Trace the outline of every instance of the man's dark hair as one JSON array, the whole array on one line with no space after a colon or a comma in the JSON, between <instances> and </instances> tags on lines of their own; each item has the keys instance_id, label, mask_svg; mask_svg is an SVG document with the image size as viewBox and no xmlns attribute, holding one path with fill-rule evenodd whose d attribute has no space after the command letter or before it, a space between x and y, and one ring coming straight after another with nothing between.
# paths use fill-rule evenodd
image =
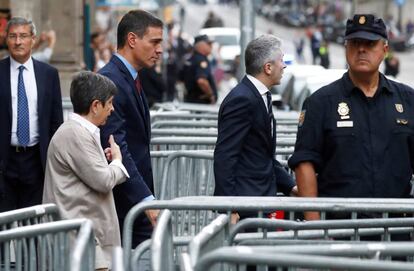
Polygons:
<instances>
[{"instance_id":1,"label":"man's dark hair","mask_svg":"<svg viewBox=\"0 0 414 271\"><path fill-rule=\"evenodd\" d=\"M127 37L129 32L134 32L140 39L144 36L147 31L149 27L156 27L163 28L163 22L158 18L146 11L142 10L132 10L123 16L121 20L118 25L117 32L117 48L119 49L124 47L126 43Z\"/></svg>"},{"instance_id":2,"label":"man's dark hair","mask_svg":"<svg viewBox=\"0 0 414 271\"><path fill-rule=\"evenodd\" d=\"M81 115L85 115L89 113L90 106L94 100L100 101L103 105L113 96L117 93L117 89L114 83L108 78L102 75L87 71L83 71L76 74L73 78L70 89L70 96L73 107L74 112Z\"/></svg>"}]
</instances>

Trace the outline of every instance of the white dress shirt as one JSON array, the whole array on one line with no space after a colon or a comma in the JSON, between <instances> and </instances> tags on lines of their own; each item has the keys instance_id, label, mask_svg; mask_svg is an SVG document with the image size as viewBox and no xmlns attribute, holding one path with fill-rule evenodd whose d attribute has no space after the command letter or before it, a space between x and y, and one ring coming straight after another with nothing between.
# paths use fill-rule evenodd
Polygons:
<instances>
[{"instance_id":1,"label":"white dress shirt","mask_svg":"<svg viewBox=\"0 0 414 271\"><path fill-rule=\"evenodd\" d=\"M71 113L70 118L71 119L77 122L91 133L94 138L96 142L99 146L101 145L100 134L100 129L95 125L83 117L78 114L74 113ZM122 163L120 159L113 159L110 164L119 167L124 173L127 177L128 178L130 177L126 169ZM105 155L101 147L100 149L103 155Z\"/></svg>"},{"instance_id":2,"label":"white dress shirt","mask_svg":"<svg viewBox=\"0 0 414 271\"><path fill-rule=\"evenodd\" d=\"M38 113L38 101L37 88L33 64L32 58L29 58L28 61L23 64L19 63L10 56L10 79L11 87L12 109L12 119L11 142L11 146L18 146L19 144L17 136L17 116L18 94L18 83L19 67L22 65L26 68L23 71L23 79L26 92L27 100L28 100L29 116L30 138L28 146L32 146L36 145L39 141Z\"/></svg>"},{"instance_id":3,"label":"white dress shirt","mask_svg":"<svg viewBox=\"0 0 414 271\"><path fill-rule=\"evenodd\" d=\"M254 77L250 75L246 74L247 77L252 83L258 91L262 97L264 103L266 108L268 111L269 112L266 93L270 91L263 83ZM273 121L271 121L271 133L273 137Z\"/></svg>"},{"instance_id":4,"label":"white dress shirt","mask_svg":"<svg viewBox=\"0 0 414 271\"><path fill-rule=\"evenodd\" d=\"M250 75L246 74L247 77L256 88L262 97L263 100L266 108L269 110L268 107L267 102L267 98L266 94L269 90L270 91L263 83L254 77Z\"/></svg>"}]
</instances>

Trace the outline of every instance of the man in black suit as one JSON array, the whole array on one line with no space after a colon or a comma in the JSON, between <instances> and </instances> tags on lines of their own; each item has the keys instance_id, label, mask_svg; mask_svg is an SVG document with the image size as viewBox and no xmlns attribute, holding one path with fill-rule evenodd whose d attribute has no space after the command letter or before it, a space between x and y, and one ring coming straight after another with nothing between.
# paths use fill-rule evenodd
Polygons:
<instances>
[{"instance_id":1,"label":"man in black suit","mask_svg":"<svg viewBox=\"0 0 414 271\"><path fill-rule=\"evenodd\" d=\"M33 22L16 16L9 21L6 30L6 42L11 56L0 61L0 211L6 211L41 204L43 191L44 172L48 145L52 136L63 121L61 94L59 77L56 69L44 63L37 61L31 57L32 47L35 41L36 30Z\"/></svg>"},{"instance_id":2,"label":"man in black suit","mask_svg":"<svg viewBox=\"0 0 414 271\"><path fill-rule=\"evenodd\" d=\"M280 47L281 43L280 39L272 35L263 35L250 42L246 49L245 55L246 75L238 85L230 92L221 105L219 112L218 125L218 136L214 156L214 168L216 185L214 195L219 196L275 196L278 190L287 195L296 192L295 182L275 158L276 134L276 123L272 112L272 108L270 88L280 83L285 65L283 61L283 54ZM233 214L232 221L238 220L238 214Z\"/></svg>"},{"instance_id":3,"label":"man in black suit","mask_svg":"<svg viewBox=\"0 0 414 271\"><path fill-rule=\"evenodd\" d=\"M155 65L162 52L163 23L153 15L143 10L133 10L124 15L118 26L117 39L117 53L113 56L108 64L101 69L99 73L111 79L117 87L119 92L114 98L113 103L115 110L108 119L107 124L101 128L101 141L104 148L108 146L108 138L112 133L121 150L124 164L130 176L126 182L115 187L113 192L119 221L121 229L128 211L135 205L140 202L154 199L153 178L150 154L150 119L147 99L138 73L142 68L150 68ZM152 229L151 223L154 224L159 211L153 210L146 210L147 217L143 216L136 219L133 235L133 247L151 237Z\"/></svg>"}]
</instances>

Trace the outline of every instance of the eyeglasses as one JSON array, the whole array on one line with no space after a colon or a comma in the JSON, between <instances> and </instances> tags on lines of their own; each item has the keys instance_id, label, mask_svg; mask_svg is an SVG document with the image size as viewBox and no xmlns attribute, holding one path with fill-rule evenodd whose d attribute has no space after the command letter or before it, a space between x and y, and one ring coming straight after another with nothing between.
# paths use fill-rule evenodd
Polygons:
<instances>
[{"instance_id":1,"label":"eyeglasses","mask_svg":"<svg viewBox=\"0 0 414 271\"><path fill-rule=\"evenodd\" d=\"M22 34L18 34L20 35L14 34L10 34L6 37L9 37L7 38L13 40L17 40L18 37L21 40L25 40L30 38L33 36L30 34L24 33Z\"/></svg>"}]
</instances>

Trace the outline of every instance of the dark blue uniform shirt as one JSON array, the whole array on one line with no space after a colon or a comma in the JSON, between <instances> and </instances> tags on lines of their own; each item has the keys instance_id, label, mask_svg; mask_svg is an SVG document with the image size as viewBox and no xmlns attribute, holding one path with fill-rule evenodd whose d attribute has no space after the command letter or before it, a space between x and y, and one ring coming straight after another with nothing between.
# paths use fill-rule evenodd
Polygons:
<instances>
[{"instance_id":1,"label":"dark blue uniform shirt","mask_svg":"<svg viewBox=\"0 0 414 271\"><path fill-rule=\"evenodd\" d=\"M192 56L188 60L185 64L183 77L185 86L187 90L187 94L185 98L186 102L203 103L210 103L210 98L206 96L200 87L198 86L197 81L199 78L203 78L207 79L211 87L216 98L217 98L217 91L211 68L211 65L207 57L195 51Z\"/></svg>"},{"instance_id":2,"label":"dark blue uniform shirt","mask_svg":"<svg viewBox=\"0 0 414 271\"><path fill-rule=\"evenodd\" d=\"M366 97L361 90L353 85L347 72L342 78L322 88L309 97L304 104L300 119L294 155L289 159L289 165L293 170L299 163L307 161L312 162L317 173L318 191L320 197L378 197L395 198L408 197L410 190L410 181L413 173L414 159L414 90L406 85L389 80L381 74L378 88L374 96L370 98Z\"/></svg>"}]
</instances>

